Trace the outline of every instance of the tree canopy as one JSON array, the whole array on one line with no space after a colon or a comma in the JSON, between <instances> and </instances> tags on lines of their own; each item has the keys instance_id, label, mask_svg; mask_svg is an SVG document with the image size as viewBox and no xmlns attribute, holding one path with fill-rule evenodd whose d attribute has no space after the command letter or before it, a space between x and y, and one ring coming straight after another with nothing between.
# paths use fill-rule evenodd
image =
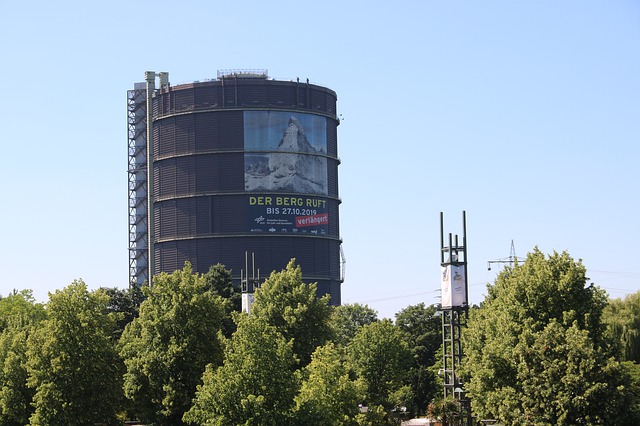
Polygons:
<instances>
[{"instance_id":1,"label":"tree canopy","mask_svg":"<svg viewBox=\"0 0 640 426\"><path fill-rule=\"evenodd\" d=\"M365 402L370 406L382 405L387 411L404 401L398 401L395 394L402 388L411 360L410 350L401 333L390 320L386 319L379 322L375 322L361 328L355 336L348 347L348 353L351 364L356 374L365 382Z\"/></svg>"},{"instance_id":2,"label":"tree canopy","mask_svg":"<svg viewBox=\"0 0 640 426\"><path fill-rule=\"evenodd\" d=\"M546 257L536 248L523 263L506 268L488 289L488 296L480 308L472 310L467 328L463 333L463 343L466 356L464 364L467 391L472 400L472 409L481 418L498 418L508 424L548 424L561 425L596 424L629 424L629 401L628 376L618 361L613 360L613 347L609 344L601 318L607 300L604 291L587 282L586 269L580 261L574 261L566 252Z\"/></svg>"},{"instance_id":3,"label":"tree canopy","mask_svg":"<svg viewBox=\"0 0 640 426\"><path fill-rule=\"evenodd\" d=\"M146 299L141 305L139 317L127 325L120 341L120 353L125 362L124 389L126 397L131 401L135 413L144 421L162 424L180 424L183 414L188 411L207 364L219 365L222 361L222 346L220 332L225 311L225 302L211 292L202 276L193 272L190 264L186 263L183 269L170 274L163 273L155 277L153 288L144 288Z\"/></svg>"},{"instance_id":4,"label":"tree canopy","mask_svg":"<svg viewBox=\"0 0 640 426\"><path fill-rule=\"evenodd\" d=\"M232 318L232 312L240 312L242 307L241 304L241 294L239 289L233 285L231 271L226 269L223 264L219 264L212 265L208 271L204 276L205 287L215 295L220 296L225 303L225 315L223 320L222 329L224 336L228 338L232 335L235 330L235 324Z\"/></svg>"},{"instance_id":5,"label":"tree canopy","mask_svg":"<svg viewBox=\"0 0 640 426\"><path fill-rule=\"evenodd\" d=\"M623 360L632 361L636 363L640 363L640 291L621 299L616 299L610 300L603 313L603 321L607 324L611 337L620 344L621 356Z\"/></svg>"},{"instance_id":6,"label":"tree canopy","mask_svg":"<svg viewBox=\"0 0 640 426\"><path fill-rule=\"evenodd\" d=\"M107 288L105 287L99 289L109 297L109 301L107 305L107 312L114 314L116 321L116 328L114 331L114 338L119 339L126 325L138 317L140 304L145 299L141 288L134 285L128 287L128 289L124 290L114 287Z\"/></svg>"},{"instance_id":7,"label":"tree canopy","mask_svg":"<svg viewBox=\"0 0 640 426\"><path fill-rule=\"evenodd\" d=\"M441 359L436 359L436 355L442 344L442 328L441 319L437 314L437 306L427 306L423 303L418 304L406 307L397 313L395 323L401 332L411 352L411 365L407 373L406 383L411 387L411 400L407 402L409 411L416 415L425 414L428 404L436 395L440 388L438 380L431 367Z\"/></svg>"},{"instance_id":8,"label":"tree canopy","mask_svg":"<svg viewBox=\"0 0 640 426\"><path fill-rule=\"evenodd\" d=\"M243 315L236 315L238 328L225 348L223 365L218 368L211 364L207 367L203 377L203 384L199 385L192 409L183 417L186 422L201 425L229 426L238 425L292 425L292 411L294 398L299 386L299 377L296 371L297 360L294 355L291 341L284 338L275 328L260 317Z\"/></svg>"},{"instance_id":9,"label":"tree canopy","mask_svg":"<svg viewBox=\"0 0 640 426\"><path fill-rule=\"evenodd\" d=\"M14 290L9 296L0 299L0 424L9 426L13 425L17 426L27 424L33 412L31 402L35 393L34 389L27 386L28 373L26 368L27 360L27 342L30 335L46 317L47 312L42 304L36 303L31 291L25 290L19 292Z\"/></svg>"},{"instance_id":10,"label":"tree canopy","mask_svg":"<svg viewBox=\"0 0 640 426\"><path fill-rule=\"evenodd\" d=\"M84 282L78 280L51 295L47 307L48 316L36 330L28 336L27 355L28 386L35 390L33 401L34 412L29 420L31 425L114 423L122 391L120 372L120 363L112 336L116 320L107 313L108 296L100 291L89 292Z\"/></svg>"},{"instance_id":11,"label":"tree canopy","mask_svg":"<svg viewBox=\"0 0 640 426\"><path fill-rule=\"evenodd\" d=\"M312 356L312 361L304 370L304 377L299 394L295 398L296 405L295 416L299 424L327 425L342 426L353 425L357 423L357 418L360 414L359 403L364 400L365 384L362 380L353 380L350 376L348 365L343 362L345 356L343 348L330 343L316 349Z\"/></svg>"},{"instance_id":12,"label":"tree canopy","mask_svg":"<svg viewBox=\"0 0 640 426\"><path fill-rule=\"evenodd\" d=\"M335 307L332 312L330 322L333 332L333 341L344 346L348 345L360 328L368 324L378 321L377 312L373 309L366 305L356 303L354 304L346 304Z\"/></svg>"},{"instance_id":13,"label":"tree canopy","mask_svg":"<svg viewBox=\"0 0 640 426\"><path fill-rule=\"evenodd\" d=\"M36 303L31 290L24 290L20 291L15 290L6 297L0 297L0 331L4 330L8 328L19 329L25 325L38 323L46 317L46 310L42 304Z\"/></svg>"},{"instance_id":14,"label":"tree canopy","mask_svg":"<svg viewBox=\"0 0 640 426\"><path fill-rule=\"evenodd\" d=\"M284 270L271 274L256 292L255 301L251 309L251 314L262 319L274 327L287 339L292 341L294 352L298 358L301 366L305 366L310 362L312 354L318 346L324 345L330 338L332 333L330 323L331 308L328 304L330 295L325 295L320 297L316 295L317 287L315 283L307 284L303 283L301 267L295 264L293 258Z\"/></svg>"},{"instance_id":15,"label":"tree canopy","mask_svg":"<svg viewBox=\"0 0 640 426\"><path fill-rule=\"evenodd\" d=\"M14 291L0 300L0 424L9 426L29 424L114 424L136 419L150 425L299 425L376 426L397 424L402 417L428 412L451 425L461 423L461 405L451 398L437 399L441 385L436 375L442 359L442 325L436 306L411 305L397 313L395 321L377 319L377 312L366 305L328 306L328 296L317 297L315 284L304 284L300 267L292 260L283 271L273 273L256 292L251 314L239 313L239 293L224 265L213 265L206 274L196 274L187 262L182 270L157 276L153 288L106 288L90 291L81 279L50 295L47 304L36 303L30 290ZM637 362L640 345L640 293L612 301L586 278L586 267L563 252L545 256L536 248L523 262L504 269L489 288L485 302L469 311L468 327L461 334L464 353L461 377L476 418L496 418L508 425L640 425L640 366Z\"/></svg>"}]
</instances>

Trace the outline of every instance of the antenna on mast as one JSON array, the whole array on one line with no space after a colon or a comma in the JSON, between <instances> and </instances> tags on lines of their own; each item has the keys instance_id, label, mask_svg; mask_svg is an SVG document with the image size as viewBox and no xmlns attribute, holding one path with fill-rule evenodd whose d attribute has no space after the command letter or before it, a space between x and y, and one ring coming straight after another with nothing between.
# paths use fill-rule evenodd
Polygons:
<instances>
[{"instance_id":1,"label":"antenna on mast","mask_svg":"<svg viewBox=\"0 0 640 426\"><path fill-rule=\"evenodd\" d=\"M251 277L249 277L249 253L245 251L245 269L241 270L241 285L242 311L245 312L250 313L251 307L254 301L254 290L260 287L260 273L258 268L256 277L255 258L255 253L251 253Z\"/></svg>"}]
</instances>

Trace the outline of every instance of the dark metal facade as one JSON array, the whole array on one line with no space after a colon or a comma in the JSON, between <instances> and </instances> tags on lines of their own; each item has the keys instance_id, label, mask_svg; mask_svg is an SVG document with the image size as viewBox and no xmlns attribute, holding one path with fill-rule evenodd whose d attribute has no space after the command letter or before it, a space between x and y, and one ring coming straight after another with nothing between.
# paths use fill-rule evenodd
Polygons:
<instances>
[{"instance_id":1,"label":"dark metal facade","mask_svg":"<svg viewBox=\"0 0 640 426\"><path fill-rule=\"evenodd\" d=\"M240 74L209 81L162 87L155 92L153 102L153 204L155 274L181 269L186 261L190 261L195 271L205 273L213 263L222 263L232 271L233 278L239 282L241 270L245 267L245 252L254 253L257 267L262 275L283 269L292 257L301 266L305 282L317 282L319 294L330 293L332 304L340 304L341 266L338 177L336 94L329 89L308 83L279 81ZM251 162L257 158L272 168L285 166L299 157L318 176L319 186L272 184L278 177L257 176L268 184L249 184L248 170L260 168ZM298 130L300 137L282 136L280 146L285 137L321 141L322 149L300 152L300 147L288 148L296 152L282 152L282 147L268 146L259 139L268 133L282 134L282 130L272 123L283 118L289 119L289 133ZM269 122L264 127L253 122Z\"/></svg>"}]
</instances>

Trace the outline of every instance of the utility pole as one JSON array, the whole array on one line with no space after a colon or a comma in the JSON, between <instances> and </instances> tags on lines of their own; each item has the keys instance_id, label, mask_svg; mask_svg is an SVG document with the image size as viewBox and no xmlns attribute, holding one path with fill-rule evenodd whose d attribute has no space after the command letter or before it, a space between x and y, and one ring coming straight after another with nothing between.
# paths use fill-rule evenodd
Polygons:
<instances>
[{"instance_id":1,"label":"utility pole","mask_svg":"<svg viewBox=\"0 0 640 426\"><path fill-rule=\"evenodd\" d=\"M490 272L492 268L492 264L508 264L512 267L517 261L517 257L515 251L514 241L512 239L511 242L510 256L506 259L491 260L487 262L488 269Z\"/></svg>"}]
</instances>

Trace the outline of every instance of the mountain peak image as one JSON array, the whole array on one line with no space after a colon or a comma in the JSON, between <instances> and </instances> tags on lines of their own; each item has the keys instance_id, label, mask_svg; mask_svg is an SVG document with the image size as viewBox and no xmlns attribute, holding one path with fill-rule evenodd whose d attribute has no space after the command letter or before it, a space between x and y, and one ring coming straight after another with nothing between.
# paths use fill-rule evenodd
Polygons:
<instances>
[{"instance_id":1,"label":"mountain peak image","mask_svg":"<svg viewBox=\"0 0 640 426\"><path fill-rule=\"evenodd\" d=\"M309 143L304 129L298 120L293 115L289 120L288 125L278 145L278 150L293 152L317 152L315 148Z\"/></svg>"},{"instance_id":2,"label":"mountain peak image","mask_svg":"<svg viewBox=\"0 0 640 426\"><path fill-rule=\"evenodd\" d=\"M324 154L323 150L318 150L309 142L304 128L296 117L292 116L278 144L276 152L262 155L258 161L245 168L245 189L250 191L261 190L266 190L321 194L326 194L327 170L326 156L316 154Z\"/></svg>"}]
</instances>

